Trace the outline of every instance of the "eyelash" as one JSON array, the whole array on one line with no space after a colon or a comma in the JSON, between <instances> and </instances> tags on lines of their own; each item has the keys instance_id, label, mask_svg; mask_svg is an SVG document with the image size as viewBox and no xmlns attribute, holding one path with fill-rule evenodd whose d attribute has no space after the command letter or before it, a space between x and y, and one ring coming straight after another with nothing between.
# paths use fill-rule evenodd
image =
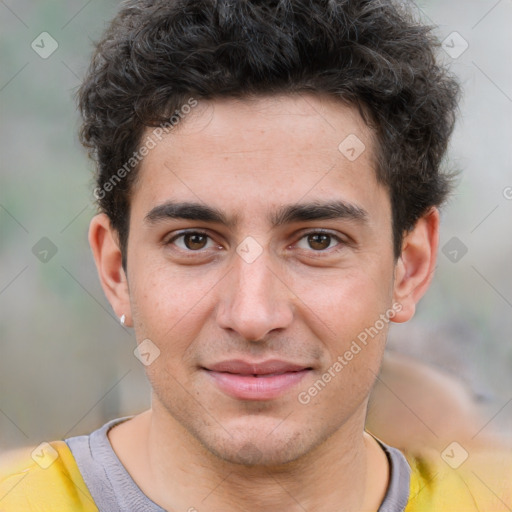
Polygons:
<instances>
[{"instance_id":1,"label":"eyelash","mask_svg":"<svg viewBox=\"0 0 512 512\"><path fill-rule=\"evenodd\" d=\"M333 233L322 229L315 229L302 234L298 241L302 240L308 236L314 234L325 234L329 236L338 242L337 246L321 250L308 249L311 251L318 254L327 253L333 250L341 250L335 248L339 246L339 245L344 246L349 243ZM205 236L212 240L212 238L207 232L199 230L191 230L189 231L183 231L177 234L167 241L164 245L170 245L177 240L187 235L194 235L196 234ZM184 252L187 252L191 254L204 252L204 249L192 250L188 249ZM180 248L179 250L184 250Z\"/></svg>"}]
</instances>

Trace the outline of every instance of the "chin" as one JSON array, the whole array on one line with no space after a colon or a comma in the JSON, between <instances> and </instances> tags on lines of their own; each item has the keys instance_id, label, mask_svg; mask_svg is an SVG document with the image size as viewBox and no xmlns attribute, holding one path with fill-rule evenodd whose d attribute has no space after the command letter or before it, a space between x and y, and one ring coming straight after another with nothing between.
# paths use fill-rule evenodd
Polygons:
<instances>
[{"instance_id":1,"label":"chin","mask_svg":"<svg viewBox=\"0 0 512 512\"><path fill-rule=\"evenodd\" d=\"M236 420L223 422L222 426L214 423L207 426L189 425L188 430L210 454L228 463L251 467L275 467L287 465L307 456L330 437L336 430L335 426L325 429L316 429L312 427L306 427L304 423L294 421L290 418L284 420L269 416L260 418L247 416Z\"/></svg>"},{"instance_id":2,"label":"chin","mask_svg":"<svg viewBox=\"0 0 512 512\"><path fill-rule=\"evenodd\" d=\"M229 463L249 467L274 467L292 463L304 455L308 450L304 446L303 441L299 440L300 434L288 439L285 443L282 438L278 438L270 440L264 436L260 436L259 440L256 436L243 436L249 439L224 439L215 441L214 439L200 440L202 445L212 454L222 460Z\"/></svg>"}]
</instances>

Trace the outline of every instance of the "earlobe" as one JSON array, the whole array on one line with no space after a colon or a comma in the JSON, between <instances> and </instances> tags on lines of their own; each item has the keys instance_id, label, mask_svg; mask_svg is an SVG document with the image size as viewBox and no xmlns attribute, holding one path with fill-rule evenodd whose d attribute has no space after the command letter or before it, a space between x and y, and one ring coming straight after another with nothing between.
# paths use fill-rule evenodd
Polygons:
<instances>
[{"instance_id":1,"label":"earlobe","mask_svg":"<svg viewBox=\"0 0 512 512\"><path fill-rule=\"evenodd\" d=\"M106 214L102 213L97 215L91 220L88 237L90 246L93 254L102 288L117 317L120 318L125 314L125 321L123 325L131 326L131 314L128 285L127 279L122 264L121 252L118 243L117 234L110 224L110 221Z\"/></svg>"},{"instance_id":2,"label":"earlobe","mask_svg":"<svg viewBox=\"0 0 512 512\"><path fill-rule=\"evenodd\" d=\"M439 212L437 208L432 208L418 220L413 229L404 236L401 254L397 262L395 270L394 293L394 302L401 305L401 311L394 316L393 321L398 323L405 322L412 318L415 312L416 305L427 290L432 279L437 257L439 234Z\"/></svg>"}]
</instances>

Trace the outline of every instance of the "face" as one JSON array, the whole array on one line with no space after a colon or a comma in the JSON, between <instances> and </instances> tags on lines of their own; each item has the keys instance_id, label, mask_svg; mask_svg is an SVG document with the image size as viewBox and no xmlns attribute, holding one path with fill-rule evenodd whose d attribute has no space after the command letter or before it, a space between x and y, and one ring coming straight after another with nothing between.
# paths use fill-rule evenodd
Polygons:
<instances>
[{"instance_id":1,"label":"face","mask_svg":"<svg viewBox=\"0 0 512 512\"><path fill-rule=\"evenodd\" d=\"M355 109L328 97L305 94L240 100L228 99L201 103L144 158L132 197L127 272L133 324L138 342L149 339L151 350L160 355L146 368L154 393L154 412L178 422L211 453L227 461L240 463L283 464L307 454L336 432L353 424L362 430L368 394L378 372L393 304L394 260L389 192L376 180L373 136Z\"/></svg>"}]
</instances>

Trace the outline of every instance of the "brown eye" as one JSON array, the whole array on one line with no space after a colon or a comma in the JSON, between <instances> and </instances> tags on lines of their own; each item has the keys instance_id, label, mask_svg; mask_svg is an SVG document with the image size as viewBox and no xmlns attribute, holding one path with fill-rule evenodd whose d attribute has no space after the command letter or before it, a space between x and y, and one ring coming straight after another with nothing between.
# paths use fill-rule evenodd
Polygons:
<instances>
[{"instance_id":1,"label":"brown eye","mask_svg":"<svg viewBox=\"0 0 512 512\"><path fill-rule=\"evenodd\" d=\"M308 243L311 248L317 250L324 250L328 248L330 244L332 236L322 233L314 233L308 235L307 238Z\"/></svg>"},{"instance_id":2,"label":"brown eye","mask_svg":"<svg viewBox=\"0 0 512 512\"><path fill-rule=\"evenodd\" d=\"M210 249L215 245L208 234L198 231L191 231L189 232L183 232L175 236L166 243L166 245L174 245L183 251L198 252L204 249Z\"/></svg>"},{"instance_id":3,"label":"brown eye","mask_svg":"<svg viewBox=\"0 0 512 512\"><path fill-rule=\"evenodd\" d=\"M206 245L208 240L208 236L200 233L191 233L183 235L183 241L186 247L191 250L198 250L204 248Z\"/></svg>"},{"instance_id":4,"label":"brown eye","mask_svg":"<svg viewBox=\"0 0 512 512\"><path fill-rule=\"evenodd\" d=\"M330 254L334 251L343 249L346 244L343 239L336 235L328 232L318 230L320 231L312 231L303 235L297 243L296 247L302 250L312 251L318 253L323 253Z\"/></svg>"}]
</instances>

